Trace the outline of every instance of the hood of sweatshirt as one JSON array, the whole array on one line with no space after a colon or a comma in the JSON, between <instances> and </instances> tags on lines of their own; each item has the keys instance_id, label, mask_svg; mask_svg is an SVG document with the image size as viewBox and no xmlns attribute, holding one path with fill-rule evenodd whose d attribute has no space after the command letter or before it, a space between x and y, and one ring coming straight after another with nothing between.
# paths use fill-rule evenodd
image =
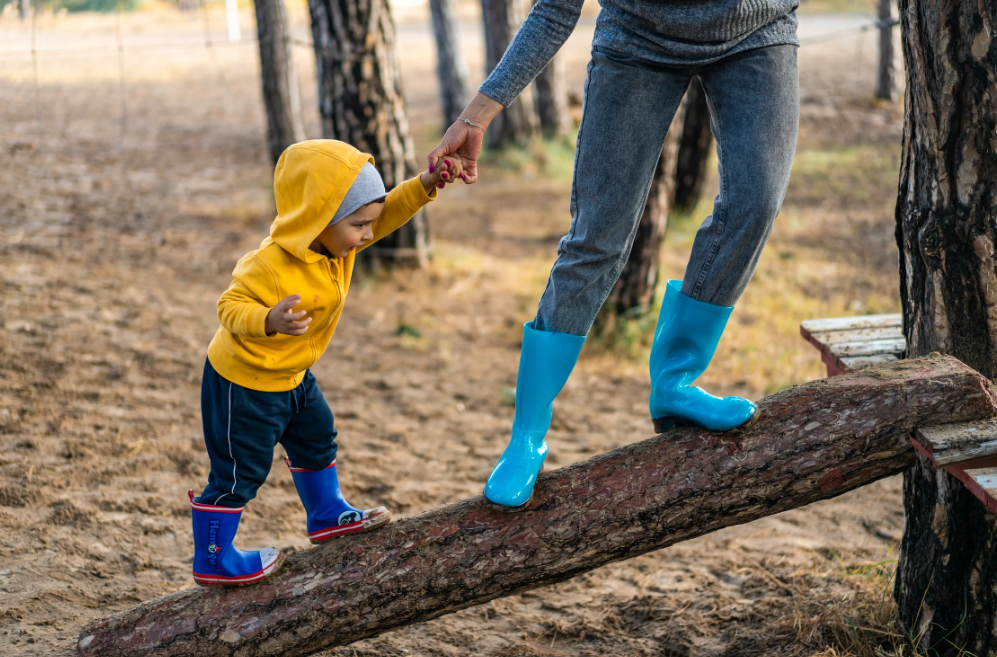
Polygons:
<instances>
[{"instance_id":1,"label":"hood of sweatshirt","mask_svg":"<svg viewBox=\"0 0 997 657\"><path fill-rule=\"evenodd\" d=\"M374 163L373 157L345 143L334 140L309 140L289 146L277 161L274 177L274 191L278 214L270 229L270 239L292 255L307 263L318 261L326 257L310 249L310 245L327 226L366 162Z\"/></svg>"}]
</instances>

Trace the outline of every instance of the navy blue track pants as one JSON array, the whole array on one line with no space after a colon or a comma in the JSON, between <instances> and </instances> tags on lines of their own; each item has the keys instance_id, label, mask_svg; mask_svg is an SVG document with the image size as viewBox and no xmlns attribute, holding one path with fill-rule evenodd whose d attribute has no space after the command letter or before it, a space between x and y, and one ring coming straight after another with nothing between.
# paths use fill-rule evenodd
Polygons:
<instances>
[{"instance_id":1,"label":"navy blue track pants","mask_svg":"<svg viewBox=\"0 0 997 657\"><path fill-rule=\"evenodd\" d=\"M267 392L248 389L225 379L206 361L202 380L201 403L204 438L211 465L207 486L200 496L201 503L231 507L241 507L254 498L258 489L265 481L272 465L274 449L277 443L281 444L294 466L310 470L322 470L335 460L337 449L333 415L311 372L306 372L302 381L295 389L284 392Z\"/></svg>"}]
</instances>

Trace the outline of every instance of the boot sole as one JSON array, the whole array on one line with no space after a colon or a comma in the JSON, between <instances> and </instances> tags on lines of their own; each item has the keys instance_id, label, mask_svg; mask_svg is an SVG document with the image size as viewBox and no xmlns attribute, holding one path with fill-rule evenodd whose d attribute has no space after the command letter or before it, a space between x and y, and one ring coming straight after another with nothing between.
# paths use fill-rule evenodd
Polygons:
<instances>
[{"instance_id":1,"label":"boot sole","mask_svg":"<svg viewBox=\"0 0 997 657\"><path fill-rule=\"evenodd\" d=\"M281 550L277 559L266 571L266 569L255 578L251 580L238 582L230 582L208 581L200 580L196 575L194 578L195 583L200 586L206 588L231 588L254 585L264 581L269 581L277 571L279 571L285 561L286 555Z\"/></svg>"},{"instance_id":2,"label":"boot sole","mask_svg":"<svg viewBox=\"0 0 997 657\"><path fill-rule=\"evenodd\" d=\"M661 434L668 430L678 426L690 426L704 428L701 424L675 416L666 416L652 419L656 434ZM728 431L747 428L753 425L759 418L762 413L757 409L745 423L727 430Z\"/></svg>"},{"instance_id":3,"label":"boot sole","mask_svg":"<svg viewBox=\"0 0 997 657\"><path fill-rule=\"evenodd\" d=\"M531 501L532 501L533 495L531 494L527 501L517 506L509 506L500 504L485 497L484 498L486 502L490 507L503 512L512 514L521 512L526 510Z\"/></svg>"},{"instance_id":4,"label":"boot sole","mask_svg":"<svg viewBox=\"0 0 997 657\"><path fill-rule=\"evenodd\" d=\"M310 542L316 545L330 541L342 536L372 531L386 524L390 521L391 515L390 510L363 520L359 526L335 533L319 538L311 538Z\"/></svg>"}]
</instances>

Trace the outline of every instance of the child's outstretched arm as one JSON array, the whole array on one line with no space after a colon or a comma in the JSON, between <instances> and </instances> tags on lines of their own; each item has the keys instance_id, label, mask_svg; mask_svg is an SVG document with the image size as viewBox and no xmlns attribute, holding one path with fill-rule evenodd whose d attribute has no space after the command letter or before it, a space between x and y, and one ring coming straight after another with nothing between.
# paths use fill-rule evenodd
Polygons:
<instances>
[{"instance_id":1,"label":"child's outstretched arm","mask_svg":"<svg viewBox=\"0 0 997 657\"><path fill-rule=\"evenodd\" d=\"M456 159L449 158L434 167L432 172L428 171L399 185L390 191L386 196L383 210L372 226L373 239L358 247L357 251L363 250L405 224L425 205L436 199L438 190L459 179L464 173Z\"/></svg>"}]
</instances>

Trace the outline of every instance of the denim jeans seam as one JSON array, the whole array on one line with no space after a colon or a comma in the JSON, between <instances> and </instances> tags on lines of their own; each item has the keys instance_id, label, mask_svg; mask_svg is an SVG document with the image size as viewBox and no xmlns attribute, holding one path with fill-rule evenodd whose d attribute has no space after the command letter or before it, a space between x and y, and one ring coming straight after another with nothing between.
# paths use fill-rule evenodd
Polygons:
<instances>
[{"instance_id":1,"label":"denim jeans seam","mask_svg":"<svg viewBox=\"0 0 997 657\"><path fill-rule=\"evenodd\" d=\"M714 261L721 242L725 226L726 201L728 197L728 186L725 171L722 165L724 150L724 131L721 120L721 113L717 105L713 104L716 109L715 114L717 129L716 139L717 143L719 167L721 171L720 182L720 197L722 201L719 216L715 214L713 219L717 226L717 230L694 286L692 298L699 300L703 285ZM700 77L705 92L708 98L711 96L709 85L704 77Z\"/></svg>"},{"instance_id":2,"label":"denim jeans seam","mask_svg":"<svg viewBox=\"0 0 997 657\"><path fill-rule=\"evenodd\" d=\"M569 206L573 210L572 214L572 218L567 235L569 240L574 234L576 221L574 216L577 210L577 194L578 164L580 160L583 132L586 123L585 118L584 105L589 99L589 91L591 83L596 67L594 52L593 55L583 89L583 105L582 118L579 124L579 130L576 139L577 145L574 158L573 169L573 176Z\"/></svg>"}]
</instances>

